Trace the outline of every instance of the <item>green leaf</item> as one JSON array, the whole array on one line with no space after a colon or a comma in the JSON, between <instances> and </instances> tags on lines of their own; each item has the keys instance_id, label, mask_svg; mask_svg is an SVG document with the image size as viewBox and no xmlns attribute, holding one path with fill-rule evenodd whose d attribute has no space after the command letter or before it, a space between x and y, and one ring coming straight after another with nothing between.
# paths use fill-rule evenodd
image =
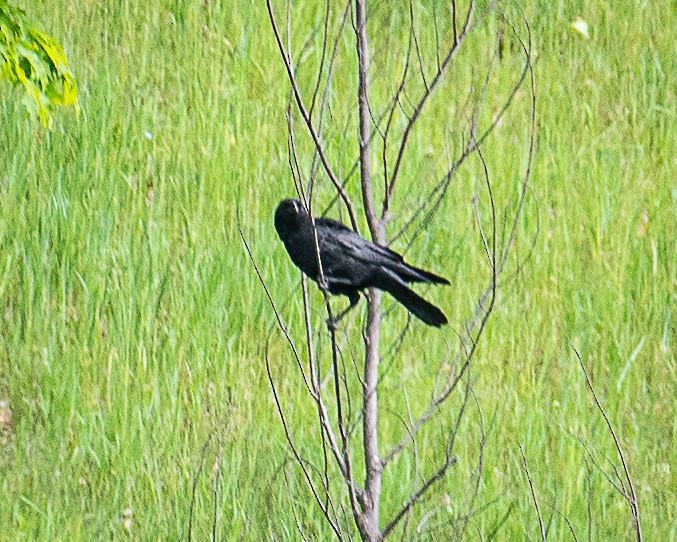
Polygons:
<instances>
[{"instance_id":1,"label":"green leaf","mask_svg":"<svg viewBox=\"0 0 677 542\"><path fill-rule=\"evenodd\" d=\"M7 0L0 0L0 75L11 83L22 86L25 92L23 102L29 115L38 118L42 124L49 127L52 123L51 111L54 106L73 106L78 113L77 86L68 65L68 61L60 44L52 37L38 29L26 27L25 12L8 4Z\"/></svg>"},{"instance_id":2,"label":"green leaf","mask_svg":"<svg viewBox=\"0 0 677 542\"><path fill-rule=\"evenodd\" d=\"M58 43L51 37L37 30L31 29L28 33L39 45L47 56L51 60L54 70L58 73L68 70L68 62L62 49Z\"/></svg>"}]
</instances>

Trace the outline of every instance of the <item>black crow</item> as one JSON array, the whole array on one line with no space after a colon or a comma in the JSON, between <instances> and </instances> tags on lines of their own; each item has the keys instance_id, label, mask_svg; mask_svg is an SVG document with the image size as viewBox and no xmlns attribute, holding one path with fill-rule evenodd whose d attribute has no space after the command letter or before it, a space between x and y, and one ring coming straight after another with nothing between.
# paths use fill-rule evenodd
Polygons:
<instances>
[{"instance_id":1,"label":"black crow","mask_svg":"<svg viewBox=\"0 0 677 542\"><path fill-rule=\"evenodd\" d=\"M442 284L450 284L445 278L407 264L401 256L388 248L372 243L337 221L325 218L315 218L315 225L320 252L320 258L327 289L332 294L348 296L351 305L335 319L334 323L359 302L359 290L373 287L388 292L410 312L428 325L438 327L448 322L441 310L421 297L406 285L410 282L420 282ZM276 230L294 264L311 279L318 283L318 269L311 217L300 201L293 199L285 199L276 208L274 223Z\"/></svg>"}]
</instances>

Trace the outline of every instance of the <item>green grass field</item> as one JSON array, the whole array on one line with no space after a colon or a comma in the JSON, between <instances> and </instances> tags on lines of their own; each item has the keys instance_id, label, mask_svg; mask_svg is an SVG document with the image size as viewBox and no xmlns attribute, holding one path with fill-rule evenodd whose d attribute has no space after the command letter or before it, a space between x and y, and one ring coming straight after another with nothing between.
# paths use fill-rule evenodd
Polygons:
<instances>
[{"instance_id":1,"label":"green grass field","mask_svg":"<svg viewBox=\"0 0 677 542\"><path fill-rule=\"evenodd\" d=\"M210 539L215 516L217 540L300 540L297 521L311 540L329 540L331 536L291 460L265 371L264 351L274 317L239 237L237 213L257 263L297 340L303 339L300 281L273 229L272 213L278 201L294 193L287 161L285 112L289 89L263 4L173 1L22 2L37 24L62 41L79 85L81 114L57 110L53 132L24 117L19 94L3 83L0 106L0 540L186 540L194 481L193 539ZM677 75L675 2L558 2L524 5L533 33L537 95L537 151L516 253L524 255L536 234L535 250L523 271L503 292L472 366L473 401L463 421L456 448L459 461L411 519L410 537L428 509L440 524L466 509L476 469L481 419L488 433L478 499L466 533L468 540L488 540L496 523L510 511L495 540L538 540L538 525L519 450L523 446L550 540L573 540L565 515L580 540L631 540L634 536L628 505L589 459L588 447L606 471L618 464L612 440L590 394L571 346L576 345L623 446L638 495L645 540L677 540L677 368L675 364L677 280ZM452 287L426 291L460 327L486 274L476 233L466 234L473 219L472 190L480 168L476 160L461 172L441 218L407 252L408 259L451 277ZM404 430L392 410L420 410L437 375L438 358L455 346L455 335L413 323L403 348L383 381L382 443L394 442ZM526 86L508 119L484 150L498 193L509 193L523 165L529 117ZM274 375L308 454L318 453L316 424L282 334L273 331L269 346ZM348 63L336 74L332 107L338 127L326 134L340 173L348 170L356 150L355 130L341 157L342 118L356 112L354 66ZM444 134L435 121L454 108L441 104L424 117L400 177L403 195L437 163L425 149ZM416 484L412 452L395 462L384 478L382 516L390 517ZM481 31L443 89L457 104L481 61ZM380 3L374 8L373 39L406 35L406 21ZM418 440L416 455L423 474L432 470L439 430L433 427ZM384 324L384 351L405 320L398 307ZM379 73L397 73L398 57L373 52ZM300 29L320 20L307 5L294 21ZM579 14L590 24L590 40L569 27ZM455 398L440 419L453 417L459 404ZM332 191L325 179L318 197L327 199ZM348 31L344 51L353 52L353 36ZM408 211L402 202L392 210L396 217ZM352 327L354 346L359 349L359 327ZM505 96L505 80L490 88ZM320 308L320 294L312 287L312 301ZM454 538L452 527L436 539ZM318 310L317 329L321 335L323 314ZM386 91L374 83L374 99ZM364 301L354 319L366 316Z\"/></svg>"}]
</instances>

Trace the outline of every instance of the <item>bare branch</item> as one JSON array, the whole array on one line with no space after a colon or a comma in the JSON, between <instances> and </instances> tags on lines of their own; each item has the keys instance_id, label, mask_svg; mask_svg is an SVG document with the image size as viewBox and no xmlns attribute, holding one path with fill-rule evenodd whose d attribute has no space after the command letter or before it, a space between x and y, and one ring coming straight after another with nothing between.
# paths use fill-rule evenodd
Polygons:
<instances>
[{"instance_id":1,"label":"bare branch","mask_svg":"<svg viewBox=\"0 0 677 542\"><path fill-rule=\"evenodd\" d=\"M437 471L423 483L422 487L418 491L414 493L384 530L383 533L385 539L386 534L392 531L403 517L419 500L423 495L435 482L443 477L448 468L456 462L457 457L452 455L453 449L460 425L466 409L471 392L470 377L467 377L463 400L454 425L449 432L449 437L446 443L445 450L445 461ZM408 429L409 434L412 441L415 439L415 434ZM484 459L480 459L481 464Z\"/></svg>"},{"instance_id":2,"label":"bare branch","mask_svg":"<svg viewBox=\"0 0 677 542\"><path fill-rule=\"evenodd\" d=\"M338 361L338 351L336 343L336 331L335 327L331 326L330 331L332 347L332 364L334 375L334 382L336 401L338 425L342 443L342 455L345 463L346 481L350 497L351 507L356 524L360 527L365 522L361 515L358 500L363 501L362 491L358 493L355 482L352 470L349 440L349 436L344 423L340 390L341 390Z\"/></svg>"},{"instance_id":3,"label":"bare branch","mask_svg":"<svg viewBox=\"0 0 677 542\"><path fill-rule=\"evenodd\" d=\"M287 489L287 494L289 498L296 528L304 542L307 542L307 539L300 521L299 520L297 512L297 508L293 500L291 489L291 485L288 478L286 470L286 461L281 468Z\"/></svg>"},{"instance_id":4,"label":"bare branch","mask_svg":"<svg viewBox=\"0 0 677 542\"><path fill-rule=\"evenodd\" d=\"M307 390L316 403L321 423L328 440L328 443L343 476L356 509L358 493L352 472L349 455L347 454L348 448L347 438L340 408L340 389L337 385L338 422L343 442L343 450L340 450L330 424L326 407L322 401L319 387L316 392L308 385L299 355L289 334L282 322L271 296L254 260L241 228L240 234L254 268L275 313L279 327L283 332L292 349L298 367L302 374ZM300 457L296 451L285 421L281 405L277 396L277 390L269 372L269 378L280 417L283 424L289 445L298 461L302 462ZM323 513L327 514L327 507L317 496L317 500ZM327 296L326 289L323 289L328 312L331 319L331 310ZM332 336L332 349L336 351L335 336ZM303 466L302 466L309 484L313 483ZM314 495L318 495L315 487L311 484L311 489ZM321 261L319 263L320 276L322 277ZM336 372L338 369L336 359L334 365ZM269 361L266 357L267 369Z\"/></svg>"},{"instance_id":5,"label":"bare branch","mask_svg":"<svg viewBox=\"0 0 677 542\"><path fill-rule=\"evenodd\" d=\"M466 353L464 362L459 372L450 383L449 380L440 395L433 399L430 405L417 421L413 425L410 431L414 434L432 417L451 394L467 369L476 350L478 341L483 333L488 319L493 310L496 297L496 289L498 270L495 264L496 258L496 220L495 207L489 174L485 161L479 146L477 146L478 154L483 167L487 189L491 205L492 215L492 251L490 255L487 247L487 256L493 273L489 285L478 301L475 313L467 324L466 337L473 341L470 351ZM405 435L400 441L383 459L384 466L405 447L410 435ZM481 317L478 330L473 338L472 330L479 316L479 311L484 313ZM457 353L456 360L462 359L465 346L462 339L462 349ZM485 309L486 299L489 298L489 306Z\"/></svg>"},{"instance_id":6,"label":"bare branch","mask_svg":"<svg viewBox=\"0 0 677 542\"><path fill-rule=\"evenodd\" d=\"M597 408L602 416L613 439L620 461L622 465L628 490L622 493L629 505L633 519L637 542L642 542L643 538L641 527L639 507L637 498L633 483L622 448L611 423L606 413L599 400L580 355L576 348L571 343L571 347L574 351L585 377L587 385L591 392Z\"/></svg>"},{"instance_id":7,"label":"bare branch","mask_svg":"<svg viewBox=\"0 0 677 542\"><path fill-rule=\"evenodd\" d=\"M577 537L574 529L568 517L559 510L553 505L550 505L554 513L556 513L565 521L574 540L574 542L578 542L578 538ZM591 541L591 538L587 539Z\"/></svg>"},{"instance_id":8,"label":"bare branch","mask_svg":"<svg viewBox=\"0 0 677 542\"><path fill-rule=\"evenodd\" d=\"M506 512L502 518L498 522L492 530L487 539L487 542L491 542L497 535L500 530L508 519L510 515L514 509L514 503L511 502Z\"/></svg>"},{"instance_id":9,"label":"bare branch","mask_svg":"<svg viewBox=\"0 0 677 542\"><path fill-rule=\"evenodd\" d=\"M387 149L388 151L387 139L391 127L395 109L400 105L399 98L404 89L409 68L413 39L413 18L410 16L410 28L407 51L405 58L405 63L401 80L393 97L390 103L387 122L385 130L382 136L382 155L384 191L384 206L386 209L390 207L389 200L389 192L388 187L389 183L388 174ZM387 221L387 213L384 212L383 219Z\"/></svg>"},{"instance_id":10,"label":"bare branch","mask_svg":"<svg viewBox=\"0 0 677 542\"><path fill-rule=\"evenodd\" d=\"M320 104L320 110L318 125L318 134L321 136L324 124L324 116L325 108L333 74L333 69L335 62L339 43L350 7L350 0L348 0L344 9L342 17L337 31L334 40L332 51L327 69L327 75ZM318 156L317 148L315 148L309 178L309 197L312 196L313 181L316 175L318 163ZM322 68L318 72L318 83L322 73ZM345 188L347 183L347 179L341 184ZM327 39L326 34L324 39Z\"/></svg>"},{"instance_id":11,"label":"bare branch","mask_svg":"<svg viewBox=\"0 0 677 542\"><path fill-rule=\"evenodd\" d=\"M288 78L292 87L298 108L312 138L326 172L344 203L348 211L353 229L359 232L355 212L351 201L337 177L327 159L324 149L300 94L293 70L291 66L291 61L282 43L278 27L271 7L270 0L266 0L269 17L278 46L281 55L287 71Z\"/></svg>"},{"instance_id":12,"label":"bare branch","mask_svg":"<svg viewBox=\"0 0 677 542\"><path fill-rule=\"evenodd\" d=\"M205 441L201 450L200 459L197 471L193 479L190 504L189 509L189 517L187 537L188 542L192 541L192 528L197 485L198 481L203 469L207 450L215 433L211 432Z\"/></svg>"},{"instance_id":13,"label":"bare branch","mask_svg":"<svg viewBox=\"0 0 677 542\"><path fill-rule=\"evenodd\" d=\"M526 458L523 449L520 443L519 448L521 455L523 464L523 468L527 477L531 493L533 503L536 510L540 531L542 541L545 542L546 540L546 534L541 514L529 470Z\"/></svg>"},{"instance_id":14,"label":"bare branch","mask_svg":"<svg viewBox=\"0 0 677 542\"><path fill-rule=\"evenodd\" d=\"M382 538L379 529L379 510L382 468L378 450L378 400L377 396L380 332L381 312L381 292L375 289L371 289L368 296L368 310L365 353L363 400L363 449L365 465L365 477L363 511L357 523L363 539L376 541ZM370 125L368 87L369 63L369 52L366 27L366 9L365 0L355 0L355 29L358 64L359 153L361 186L363 205L372 240L378 244L384 244L385 236L382 222L378 219L374 206L369 153Z\"/></svg>"},{"instance_id":15,"label":"bare branch","mask_svg":"<svg viewBox=\"0 0 677 542\"><path fill-rule=\"evenodd\" d=\"M466 356L464 361L458 374L450 373L450 378L444 388L438 396L434 397L431 403L416 421L412 425L408 434L401 439L382 460L384 468L408 443L412 435L416 435L421 428L436 414L440 407L452 393L461 379L468 367L476 349L476 341L474 341L470 351ZM479 337L482 333L490 312L485 312L480 325L480 329L475 336ZM482 301L489 292L494 290L491 286L480 298L478 305L478 310L484 306ZM456 357L457 362L462 359L463 353L459 352Z\"/></svg>"},{"instance_id":16,"label":"bare branch","mask_svg":"<svg viewBox=\"0 0 677 542\"><path fill-rule=\"evenodd\" d=\"M514 26L503 16L503 20L509 25L523 50L526 60L524 75L528 72L530 80L531 98L531 113L530 120L531 124L530 131L529 148L527 160L527 165L522 185L522 189L516 212L516 216L520 216L522 211L526 195L532 167L535 150L536 126L536 103L535 82L533 68L531 61L531 28L525 16L523 20L526 28L528 37L526 45L519 36ZM517 232L518 222L516 219L513 223L511 232L499 263L501 270L507 259L508 252L514 241ZM509 99L510 103L516 94L516 90L511 94ZM507 101L505 107L509 107ZM499 114L503 114L504 108Z\"/></svg>"},{"instance_id":17,"label":"bare branch","mask_svg":"<svg viewBox=\"0 0 677 542\"><path fill-rule=\"evenodd\" d=\"M266 371L273 394L275 403L284 431L288 445L298 465L301 469L308 485L316 501L325 518L338 538L341 539L340 529L330 515L329 510L320 497L305 465L306 461L300 456L292 437L278 396L277 389L274 382L270 368L270 362L268 352L269 345L267 341L265 356Z\"/></svg>"},{"instance_id":18,"label":"bare branch","mask_svg":"<svg viewBox=\"0 0 677 542\"><path fill-rule=\"evenodd\" d=\"M529 149L527 159L527 168L523 177L522 192L514 214L515 218L520 216L528 186L535 147L536 102L535 84L531 59L531 33L529 25L525 18L524 22L528 35L528 39L526 43L522 41L514 26L506 21L522 48L525 55L525 63L522 71L514 83L510 93L504 102L500 110L495 115L491 123L474 142L470 140L461 154L448 169L423 200L423 205L416 210L401 229L390 239L389 244L395 241L406 232L425 210L426 211L421 221L421 227L410 237L408 245L411 245L430 222L447 192L454 174L458 171L468 157L476 151L494 131L509 109L528 75L530 79L531 101L530 136ZM498 266L500 270L516 234L517 220L513 220L509 241L503 244L503 252Z\"/></svg>"},{"instance_id":19,"label":"bare branch","mask_svg":"<svg viewBox=\"0 0 677 542\"><path fill-rule=\"evenodd\" d=\"M304 274L302 277L302 285L304 309L306 329L306 339L308 350L309 369L314 393L313 398L315 401L318 411L318 420L320 425L323 454L324 478L325 496L326 500L325 505L328 505L330 500L329 491L329 484L327 450L327 444L333 454L340 471L344 478L347 478L346 468L334 435L328 416L326 408L322 400L321 394L319 365L315 359L312 337L312 330L310 316L310 305L308 295L307 280Z\"/></svg>"},{"instance_id":20,"label":"bare branch","mask_svg":"<svg viewBox=\"0 0 677 542\"><path fill-rule=\"evenodd\" d=\"M449 63L456 53L471 27L471 21L474 10L474 2L471 0L466 16L466 20L460 34L449 49L442 62L441 66L431 81L430 85L426 87L426 91L419 100L415 108L410 120L405 129L401 140L393 172L391 176L388 188L388 194L387 201L390 202L391 200L409 135L425 104L435 88L440 81ZM383 217L387 211L384 205Z\"/></svg>"},{"instance_id":21,"label":"bare branch","mask_svg":"<svg viewBox=\"0 0 677 542\"><path fill-rule=\"evenodd\" d=\"M271 295L254 259L243 232L239 225L238 226L239 232L251 262L254 268L258 278L263 288L274 312L279 328L283 333L291 349L297 364L301 372L306 389L311 393L311 389L309 385L302 365L300 356L293 341L281 319L281 317L276 307Z\"/></svg>"},{"instance_id":22,"label":"bare branch","mask_svg":"<svg viewBox=\"0 0 677 542\"><path fill-rule=\"evenodd\" d=\"M291 96L290 98L286 117L287 121L288 141L288 158L289 166L295 186L296 193L301 201L307 202L309 199L304 190L304 186L297 155L293 128L292 124L291 105Z\"/></svg>"},{"instance_id":23,"label":"bare branch","mask_svg":"<svg viewBox=\"0 0 677 542\"><path fill-rule=\"evenodd\" d=\"M416 34L413 4L412 0L410 0L409 4L412 32L414 42L418 60L419 66L419 71L427 94L430 94L430 89L426 80L425 75L425 71L423 62Z\"/></svg>"},{"instance_id":24,"label":"bare branch","mask_svg":"<svg viewBox=\"0 0 677 542\"><path fill-rule=\"evenodd\" d=\"M458 456L448 456L443 464L422 486L419 490L412 494L400 511L393 519L383 530L383 538L387 537L397 525L404 516L438 480L442 478L450 466L456 463Z\"/></svg>"},{"instance_id":25,"label":"bare branch","mask_svg":"<svg viewBox=\"0 0 677 542\"><path fill-rule=\"evenodd\" d=\"M330 332L332 353L332 365L333 369L338 428L341 439L341 451L339 455L336 444L331 446L337 458L337 463L344 466L342 471L348 490L354 519L361 532L366 531L365 522L359 506L365 500L363 491L359 490L356 484L352 469L350 452L349 437L343 418L340 379L340 371L338 363L338 350L336 338L336 326L328 326ZM318 270L318 283L323 294L329 321L333 321L332 311L328 295L327 283L322 266L319 244L314 219L312 219L312 209L308 209L312 221L314 247ZM320 414L326 418L326 413L320 399L320 389L318 389L317 402ZM327 422L327 436L331 435L330 426Z\"/></svg>"},{"instance_id":26,"label":"bare branch","mask_svg":"<svg viewBox=\"0 0 677 542\"><path fill-rule=\"evenodd\" d=\"M328 37L329 17L331 1L327 0L325 8L325 16L323 28L322 50L320 64L318 71L318 75L309 110L309 117L312 118L317 96L321 82L325 59Z\"/></svg>"},{"instance_id":27,"label":"bare branch","mask_svg":"<svg viewBox=\"0 0 677 542\"><path fill-rule=\"evenodd\" d=\"M607 481L621 496L625 498L626 494L625 488L622 481L619 476L617 471L613 472L616 478L616 482L612 477L598 462L593 451L583 440L582 438L574 435L577 440L583 447L587 453L589 459L604 477ZM607 461L611 462L607 456ZM612 463L611 467L615 469Z\"/></svg>"},{"instance_id":28,"label":"bare branch","mask_svg":"<svg viewBox=\"0 0 677 542\"><path fill-rule=\"evenodd\" d=\"M435 42L436 46L435 47L437 66L438 72L441 68L440 54L439 39L439 35L437 17L435 7L437 3L433 2L432 7L433 22L435 37ZM452 6L453 4L456 2L452 2Z\"/></svg>"},{"instance_id":29,"label":"bare branch","mask_svg":"<svg viewBox=\"0 0 677 542\"><path fill-rule=\"evenodd\" d=\"M476 499L479 494L480 484L484 468L484 454L486 445L487 435L484 425L484 421L479 400L472 387L468 386L471 395L474 401L479 417L480 442L475 482L468 507L468 511L463 518L458 538L461 540L465 539L465 535L467 530L469 520L472 515ZM468 380L470 380L470 373L468 373ZM493 419L491 424L493 425Z\"/></svg>"},{"instance_id":30,"label":"bare branch","mask_svg":"<svg viewBox=\"0 0 677 542\"><path fill-rule=\"evenodd\" d=\"M291 432L271 371L266 343L266 369L288 444L320 509L339 539L347 535L341 531L348 507L335 509L332 499L337 490L330 487L330 459L331 455L346 485L353 520L363 541L380 541L410 517L413 508L456 461L452 453L470 394L470 364L494 307L499 277L514 241L530 174L535 130L532 111L531 146L519 200L511 223L503 223L511 231L498 242L496 207L489 173L481 147L500 119L495 117L489 128L476 137L479 116L492 66L470 119L469 140L459 160L452 162L446 174L408 224L423 217L424 224L435 213L447 190L452 175L471 153L476 152L483 168L491 217L491 232L482 216L486 203L476 206L478 230L491 275L476 301L476 306L459 335L460 345L446 375L439 377L440 389L435 385L429 405L417 419L408 423L401 417L406 433L382 460L378 444L378 387L387 369L379 374L380 323L383 316L380 291L369 290L367 319L363 332L365 351L363 376L349 376L350 366L343 356L349 354L355 365L350 339L337 340L337 327L328 327L331 350L331 370L321 375L322 335L314 336L306 278L302 279L306 347L308 359L303 362L282 322L241 231L243 242L275 313L278 325L290 345L310 398L314 401L319 424L322 455L316 455L317 467L303 458ZM369 50L366 25L366 0L355 0L353 27L355 32L358 67L358 122L359 158L342 183L330 165L323 139L326 112L332 115L327 99L343 26L352 3L348 1L340 23L332 21L331 3L327 0L322 22L318 22L304 48L314 39L323 39L317 77L311 80L312 96L308 110L300 93L292 60L291 5L288 1L286 47L282 42L270 0L266 0L269 18L291 87L287 117L289 165L298 194L312 217L313 187L319 160L336 191L348 211L353 229L358 230L355 211L344 187L359 167L362 202L372 241L386 246L385 228L389 208L410 136L426 104L440 82L467 35L493 6L493 2L476 17L474 0L470 0L464 23L457 27L456 3L452 2L453 43L440 52L436 13L433 9L437 66L427 72L433 77L428 81L424 59L429 52L422 50L416 25L413 2L409 4L410 25L409 40L401 81L380 116L374 114L369 101ZM379 524L379 510L383 469L394 456L411 443L415 445L418 431L440 410L465 375L466 381L462 406L448 434L444 462L424 481L415 476L418 487L382 531ZM291 109L294 101L314 144L312 163L306 180L302 176L296 144ZM384 199L382 214L376 212L373 192L370 161L370 145L375 134L381 137ZM402 109L405 121L398 147L389 155L396 158L392 172L388 171L388 139L397 107ZM355 453L360 448L351 441L361 418L365 472L364 488L356 482L354 471ZM475 506L484 458L485 432L482 424L482 439L475 490L470 499L468 514L453 527L465 531ZM313 223L313 239L318 269L318 280L328 317L332 320L327 281L322 268L317 234ZM410 103L407 83L420 84L409 76L409 64L414 46L423 87L422 94ZM523 46L527 59L523 74L504 103L498 117L505 113L531 69L530 46ZM350 389L358 380L362 386L362 410L352 415ZM397 352L408 327L409 321L386 355ZM342 160L347 131L339 143L338 157ZM339 27L330 52L329 39L336 23ZM346 121L346 130L356 125L354 119ZM327 397L332 384L334 398Z\"/></svg>"}]
</instances>

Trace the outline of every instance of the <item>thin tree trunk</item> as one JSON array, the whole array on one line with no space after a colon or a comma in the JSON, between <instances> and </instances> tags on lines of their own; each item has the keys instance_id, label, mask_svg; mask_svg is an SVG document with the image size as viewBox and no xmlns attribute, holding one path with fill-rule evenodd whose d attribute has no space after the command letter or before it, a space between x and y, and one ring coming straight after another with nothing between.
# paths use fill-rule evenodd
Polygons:
<instances>
[{"instance_id":1,"label":"thin tree trunk","mask_svg":"<svg viewBox=\"0 0 677 542\"><path fill-rule=\"evenodd\" d=\"M365 356L363 402L363 439L365 459L365 488L364 511L366 532L361 532L362 539L374 542L382 539L379 523L379 511L382 477L382 466L378 449L378 398L377 394L381 312L381 292L373 289L369 293L367 328L365 339ZM370 121L368 98L369 55L366 28L366 11L365 0L355 0L355 15L359 78L358 96L359 112L359 136L361 184L364 207L372 239L375 243L385 244L384 228L375 211L371 181L369 155Z\"/></svg>"},{"instance_id":2,"label":"thin tree trunk","mask_svg":"<svg viewBox=\"0 0 677 542\"><path fill-rule=\"evenodd\" d=\"M381 292L377 290L371 290L370 297L365 344L366 349L363 394L364 398L363 435L366 473L365 486L364 512L367 526L369 530L368 538L362 538L371 542L382 540L379 524L379 508L381 491L382 471L382 464L378 450L378 403L377 392L379 357L380 328L381 314Z\"/></svg>"}]
</instances>

